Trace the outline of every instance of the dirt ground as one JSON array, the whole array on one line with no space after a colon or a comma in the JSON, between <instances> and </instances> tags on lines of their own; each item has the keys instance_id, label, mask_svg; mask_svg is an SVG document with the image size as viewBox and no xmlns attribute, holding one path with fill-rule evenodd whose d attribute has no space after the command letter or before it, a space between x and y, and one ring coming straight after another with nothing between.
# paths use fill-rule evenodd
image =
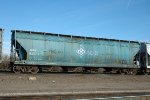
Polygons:
<instances>
[{"instance_id":1,"label":"dirt ground","mask_svg":"<svg viewBox=\"0 0 150 100\"><path fill-rule=\"evenodd\" d=\"M108 74L80 74L67 73L69 74L61 73L40 73L35 75L29 74L24 74L4 73L0 73L0 93L25 93L30 92L34 93L39 92L37 93L44 92L50 92L48 93L57 92L73 92L96 91L106 91L125 90L150 90L150 75L128 75Z\"/></svg>"}]
</instances>

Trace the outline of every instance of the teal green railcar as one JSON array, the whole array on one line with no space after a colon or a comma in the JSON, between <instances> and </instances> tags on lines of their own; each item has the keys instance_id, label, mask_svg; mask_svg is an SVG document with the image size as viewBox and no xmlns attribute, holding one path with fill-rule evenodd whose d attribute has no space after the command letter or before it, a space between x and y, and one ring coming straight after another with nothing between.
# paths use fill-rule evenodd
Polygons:
<instances>
[{"instance_id":1,"label":"teal green railcar","mask_svg":"<svg viewBox=\"0 0 150 100\"><path fill-rule=\"evenodd\" d=\"M108 39L103 38L87 37L77 36L58 34L49 33L41 32L26 31L18 30L12 30L11 43L11 61L13 64L13 68L14 72L18 73L23 72L29 72L36 73L40 70L39 69L55 67L61 67L62 69L75 68L79 67L85 69L83 70L94 69L103 68L107 70L117 69L117 71L122 71L122 69L136 69L141 67L136 63L135 62L140 50L140 43L136 41L128 41L124 40Z\"/></svg>"}]
</instances>

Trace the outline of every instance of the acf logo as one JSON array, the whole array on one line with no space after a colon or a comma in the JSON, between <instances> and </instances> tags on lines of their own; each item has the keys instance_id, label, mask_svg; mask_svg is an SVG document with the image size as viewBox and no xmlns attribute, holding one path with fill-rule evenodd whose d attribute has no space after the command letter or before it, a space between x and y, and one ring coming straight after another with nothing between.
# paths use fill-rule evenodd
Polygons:
<instances>
[{"instance_id":1,"label":"acf logo","mask_svg":"<svg viewBox=\"0 0 150 100\"><path fill-rule=\"evenodd\" d=\"M98 55L98 52L97 51L89 50L85 50L84 46L82 45L80 45L80 48L76 50L77 54L81 57L83 57L85 54L88 55L92 56L93 54L94 56Z\"/></svg>"}]
</instances>

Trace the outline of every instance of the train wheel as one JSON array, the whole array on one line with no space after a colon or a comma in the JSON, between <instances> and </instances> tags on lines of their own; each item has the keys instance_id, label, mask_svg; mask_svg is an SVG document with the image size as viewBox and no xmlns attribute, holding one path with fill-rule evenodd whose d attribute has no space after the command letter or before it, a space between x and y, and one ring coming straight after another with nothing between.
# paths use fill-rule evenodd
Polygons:
<instances>
[{"instance_id":1,"label":"train wheel","mask_svg":"<svg viewBox=\"0 0 150 100\"><path fill-rule=\"evenodd\" d=\"M31 67L31 73L34 74L38 73L39 72L39 68L37 67Z\"/></svg>"},{"instance_id":2,"label":"train wheel","mask_svg":"<svg viewBox=\"0 0 150 100\"><path fill-rule=\"evenodd\" d=\"M131 69L130 72L131 75L136 75L137 73L137 69Z\"/></svg>"},{"instance_id":3,"label":"train wheel","mask_svg":"<svg viewBox=\"0 0 150 100\"><path fill-rule=\"evenodd\" d=\"M142 70L142 74L147 75L149 75L149 71L145 70Z\"/></svg>"},{"instance_id":4,"label":"train wheel","mask_svg":"<svg viewBox=\"0 0 150 100\"><path fill-rule=\"evenodd\" d=\"M147 75L150 75L150 69L147 69Z\"/></svg>"},{"instance_id":5,"label":"train wheel","mask_svg":"<svg viewBox=\"0 0 150 100\"><path fill-rule=\"evenodd\" d=\"M13 66L13 72L17 74L20 74L21 72L21 67L17 66Z\"/></svg>"},{"instance_id":6,"label":"train wheel","mask_svg":"<svg viewBox=\"0 0 150 100\"><path fill-rule=\"evenodd\" d=\"M149 75L149 73L145 72L142 73L145 75Z\"/></svg>"}]
</instances>

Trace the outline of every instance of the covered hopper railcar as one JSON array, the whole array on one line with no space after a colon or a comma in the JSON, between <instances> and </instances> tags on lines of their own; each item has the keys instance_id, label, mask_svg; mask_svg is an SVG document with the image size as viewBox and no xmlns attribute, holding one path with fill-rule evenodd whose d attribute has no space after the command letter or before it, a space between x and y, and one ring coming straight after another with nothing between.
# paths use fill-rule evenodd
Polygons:
<instances>
[{"instance_id":1,"label":"covered hopper railcar","mask_svg":"<svg viewBox=\"0 0 150 100\"><path fill-rule=\"evenodd\" d=\"M49 70L55 67L60 67L65 71L67 71L69 67L70 68L81 68L83 72L84 71L91 70L96 70L98 71L101 67L102 68L107 72L112 71L130 73L135 73L140 67L138 60L138 58L140 54L140 43L136 41L131 41L119 40L111 39L99 38L89 37L73 36L69 35L57 34L41 32L26 31L18 30L12 30L11 43L11 62L13 65L13 71L17 73L23 72L27 72L36 73L40 70L47 69Z\"/></svg>"}]
</instances>

